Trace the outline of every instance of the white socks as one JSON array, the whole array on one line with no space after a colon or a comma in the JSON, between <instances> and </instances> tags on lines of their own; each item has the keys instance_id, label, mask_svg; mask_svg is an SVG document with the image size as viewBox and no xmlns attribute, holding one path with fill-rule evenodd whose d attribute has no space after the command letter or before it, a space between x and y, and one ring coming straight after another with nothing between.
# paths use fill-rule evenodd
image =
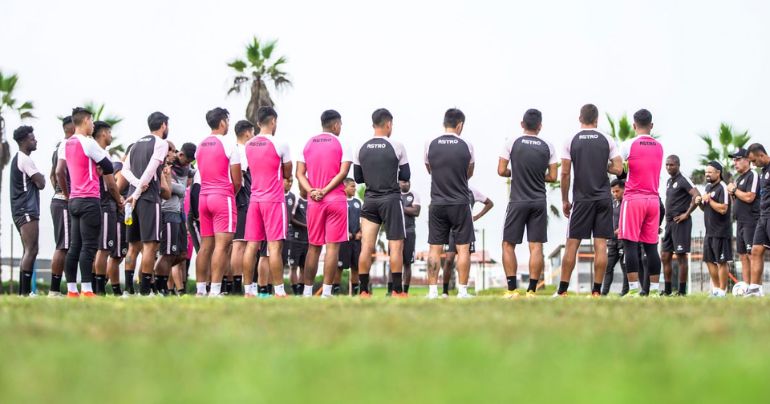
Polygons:
<instances>
[{"instance_id":1,"label":"white socks","mask_svg":"<svg viewBox=\"0 0 770 404\"><path fill-rule=\"evenodd\" d=\"M457 285L458 289L458 296L468 296L467 285L463 285L459 284Z\"/></svg>"},{"instance_id":2,"label":"white socks","mask_svg":"<svg viewBox=\"0 0 770 404\"><path fill-rule=\"evenodd\" d=\"M283 284L279 284L281 285L276 285L274 286L274 290L275 296L286 296L286 294L285 289Z\"/></svg>"},{"instance_id":3,"label":"white socks","mask_svg":"<svg viewBox=\"0 0 770 404\"><path fill-rule=\"evenodd\" d=\"M248 285L244 285L244 295L254 295L254 293L253 284L246 284Z\"/></svg>"},{"instance_id":4,"label":"white socks","mask_svg":"<svg viewBox=\"0 0 770 404\"><path fill-rule=\"evenodd\" d=\"M311 285L304 285L303 293L303 297L312 297L313 293L312 288L313 290L313 286Z\"/></svg>"},{"instance_id":5,"label":"white socks","mask_svg":"<svg viewBox=\"0 0 770 404\"><path fill-rule=\"evenodd\" d=\"M92 286L90 282L85 282L87 283L81 283L81 291L84 293L89 292L93 293Z\"/></svg>"},{"instance_id":6,"label":"white socks","mask_svg":"<svg viewBox=\"0 0 770 404\"><path fill-rule=\"evenodd\" d=\"M68 281L67 286L67 288L69 293L78 293L78 290L77 283L69 283Z\"/></svg>"},{"instance_id":7,"label":"white socks","mask_svg":"<svg viewBox=\"0 0 770 404\"><path fill-rule=\"evenodd\" d=\"M196 282L196 293L200 295L204 295L207 293L206 290L206 282Z\"/></svg>"},{"instance_id":8,"label":"white socks","mask_svg":"<svg viewBox=\"0 0 770 404\"><path fill-rule=\"evenodd\" d=\"M431 297L438 297L438 286L436 285L429 285L429 291L428 296Z\"/></svg>"},{"instance_id":9,"label":"white socks","mask_svg":"<svg viewBox=\"0 0 770 404\"><path fill-rule=\"evenodd\" d=\"M221 294L221 289L222 283L212 283L210 289L209 296L217 296Z\"/></svg>"},{"instance_id":10,"label":"white socks","mask_svg":"<svg viewBox=\"0 0 770 404\"><path fill-rule=\"evenodd\" d=\"M659 283L651 283L650 286L650 293L654 292L658 292L660 291L660 287Z\"/></svg>"},{"instance_id":11,"label":"white socks","mask_svg":"<svg viewBox=\"0 0 770 404\"><path fill-rule=\"evenodd\" d=\"M635 291L639 291L640 287L640 282L636 281L638 282L629 282L629 289Z\"/></svg>"},{"instance_id":12,"label":"white socks","mask_svg":"<svg viewBox=\"0 0 770 404\"><path fill-rule=\"evenodd\" d=\"M322 296L325 297L331 297L332 295L332 285L324 284L322 286Z\"/></svg>"}]
</instances>

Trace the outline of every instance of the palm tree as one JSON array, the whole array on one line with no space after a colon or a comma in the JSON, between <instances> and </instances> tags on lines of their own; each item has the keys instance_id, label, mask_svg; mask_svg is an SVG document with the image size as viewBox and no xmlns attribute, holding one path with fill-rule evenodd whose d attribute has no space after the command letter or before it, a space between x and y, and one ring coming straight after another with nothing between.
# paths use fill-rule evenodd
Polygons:
<instances>
[{"instance_id":1,"label":"palm tree","mask_svg":"<svg viewBox=\"0 0 770 404\"><path fill-rule=\"evenodd\" d=\"M623 114L620 119L616 122L608 112L606 117L610 126L610 134L612 138L619 142L623 142L630 139L634 138L636 134L626 114Z\"/></svg>"},{"instance_id":2,"label":"palm tree","mask_svg":"<svg viewBox=\"0 0 770 404\"><path fill-rule=\"evenodd\" d=\"M699 137L706 145L706 153L700 154L700 161L701 166L705 166L711 161L718 161L725 169L723 176L727 181L732 175L727 168L732 166L732 159L728 156L736 149L744 147L752 139L747 130L742 132L736 131L732 126L726 123L722 122L717 135L713 136L709 134L700 134ZM700 185L705 184L705 171L702 169L697 169L692 172L691 176L694 183Z\"/></svg>"},{"instance_id":3,"label":"palm tree","mask_svg":"<svg viewBox=\"0 0 770 404\"><path fill-rule=\"evenodd\" d=\"M20 104L14 97L14 92L19 77L15 74L6 76L0 71L0 192L2 189L2 172L8 164L10 160L10 153L9 144L5 135L5 121L2 115L7 111L15 111L19 116L21 120L34 118L32 111L34 107L32 101L27 101ZM0 226L0 236L2 233L2 226Z\"/></svg>"},{"instance_id":4,"label":"palm tree","mask_svg":"<svg viewBox=\"0 0 770 404\"><path fill-rule=\"evenodd\" d=\"M237 74L233 81L233 85L228 91L228 95L234 93L241 93L243 87L250 83L251 96L246 111L246 118L253 123L257 123L257 110L263 106L275 106L268 89L266 83L270 81L276 90L292 85L286 74L282 69L288 60L283 55L274 59L273 54L277 45L277 40L269 40L263 43L255 36L250 43L246 45L246 59L235 59L227 65L235 70Z\"/></svg>"}]
</instances>

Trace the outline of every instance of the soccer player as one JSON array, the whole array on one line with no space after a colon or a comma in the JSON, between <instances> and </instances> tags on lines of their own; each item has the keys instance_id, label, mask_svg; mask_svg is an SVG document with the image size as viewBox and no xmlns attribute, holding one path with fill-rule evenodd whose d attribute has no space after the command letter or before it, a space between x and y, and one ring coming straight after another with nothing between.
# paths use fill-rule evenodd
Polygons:
<instances>
[{"instance_id":1,"label":"soccer player","mask_svg":"<svg viewBox=\"0 0 770 404\"><path fill-rule=\"evenodd\" d=\"M721 164L711 160L705 170L705 176L707 183L701 202L700 207L704 212L706 235L704 239L704 248L703 259L706 263L711 278L712 288L711 297L726 297L728 274L728 265L733 259L731 240L732 236L732 230L729 193L722 177L723 168Z\"/></svg>"},{"instance_id":2,"label":"soccer player","mask_svg":"<svg viewBox=\"0 0 770 404\"><path fill-rule=\"evenodd\" d=\"M168 295L169 278L173 267L184 263L187 251L187 235L186 228L181 211L182 207L182 201L186 192L188 176L186 156L182 153L178 153L175 146L172 142L168 142L168 151L166 160L162 171L161 178L168 188L168 199L161 200L162 224L160 242L160 255L155 265L155 287L161 295ZM181 286L184 291L181 281L177 286Z\"/></svg>"},{"instance_id":3,"label":"soccer player","mask_svg":"<svg viewBox=\"0 0 770 404\"><path fill-rule=\"evenodd\" d=\"M622 159L613 139L597 130L599 112L594 104L586 104L581 109L579 119L582 129L566 142L562 156L561 189L564 216L569 219L568 235L562 262L561 277L556 296L566 296L571 275L576 263L578 249L582 240L594 237L594 277L592 291L592 296L600 296L601 286L607 263L607 239L613 238L614 232L612 218L612 204L608 174L620 175L623 171ZM573 185L573 198L571 203L569 195L570 185ZM572 180L574 169L574 185Z\"/></svg>"},{"instance_id":4,"label":"soccer player","mask_svg":"<svg viewBox=\"0 0 770 404\"><path fill-rule=\"evenodd\" d=\"M691 247L691 240L692 224L691 215L697 206L696 199L700 198L700 194L689 179L680 172L680 158L676 155L669 155L666 160L666 170L671 178L667 179L665 209L666 225L661 248L661 254L664 276L664 288L663 295L670 295L672 291L672 258L676 255L679 271L678 288L677 295L682 296L687 295L688 257Z\"/></svg>"},{"instance_id":5,"label":"soccer player","mask_svg":"<svg viewBox=\"0 0 770 404\"><path fill-rule=\"evenodd\" d=\"M637 136L625 143L621 149L622 156L628 163L627 179L618 226L618 237L623 243L629 287L629 295L639 295L641 288L639 272L641 267L640 251L646 255L646 269L644 282L650 282L650 293L657 295L659 291L659 279L661 264L658 248L658 231L660 223L660 201L658 193L661 169L663 164L663 146L650 135L653 125L651 113L644 108L634 113L634 130Z\"/></svg>"},{"instance_id":6,"label":"soccer player","mask_svg":"<svg viewBox=\"0 0 770 404\"><path fill-rule=\"evenodd\" d=\"M185 254L180 254L181 259L179 263L172 267L172 272L173 286L176 290L176 294L180 296L186 294L186 287L188 276L188 271L191 255L193 249L189 236L188 222L186 217L189 204L187 201L188 190L194 178L194 170L191 166L195 159L196 145L188 142L183 144L177 153L172 166L172 176L180 181L184 180L185 192L184 198L181 202L182 208L180 215L183 224L180 227L183 232L181 236L184 246L182 250Z\"/></svg>"},{"instance_id":7,"label":"soccer player","mask_svg":"<svg viewBox=\"0 0 770 404\"><path fill-rule=\"evenodd\" d=\"M276 136L278 113L271 107L261 107L258 111L258 124L260 132L245 144L248 169L252 176L251 193L247 216L245 236L247 243L243 260L243 271L246 288L245 296L252 297L256 294L260 297L269 297L268 283L275 282L275 297L286 297L283 280L283 269L282 250L288 226L283 180L292 176L292 164L289 146ZM258 276L258 290L254 291L252 281L255 261L260 245L267 243L267 256L269 272L259 271Z\"/></svg>"},{"instance_id":8,"label":"soccer player","mask_svg":"<svg viewBox=\"0 0 770 404\"><path fill-rule=\"evenodd\" d=\"M308 247L307 216L307 208L308 204L306 192L300 187L299 192L299 196L292 212L291 218L290 247L288 262L290 267L290 280L293 286L294 295L298 296L303 294L304 282L304 270Z\"/></svg>"},{"instance_id":9,"label":"soccer player","mask_svg":"<svg viewBox=\"0 0 770 404\"><path fill-rule=\"evenodd\" d=\"M542 113L536 109L530 109L525 112L521 122L523 134L507 139L499 157L498 174L503 177L510 178L510 198L506 213L503 235L503 261L507 282L507 289L503 298L514 298L519 297L516 273L518 266L515 250L516 246L522 243L525 230L526 229L530 252L529 267L530 277L526 297L534 297L544 266L543 243L547 242L548 215L545 183L557 181L557 157L553 145L538 136L542 128Z\"/></svg>"},{"instance_id":10,"label":"soccer player","mask_svg":"<svg viewBox=\"0 0 770 404\"><path fill-rule=\"evenodd\" d=\"M121 241L117 216L118 206L123 206L124 200L118 189L114 174L122 170L122 162L112 162L113 174L100 176L100 193L101 225L100 240L95 260L94 271L95 284L94 293L101 296L106 295L106 287L109 257L122 258ZM107 152L107 148L112 142L111 126L107 123L102 121L95 121L94 126L93 137L99 146Z\"/></svg>"},{"instance_id":11,"label":"soccer player","mask_svg":"<svg viewBox=\"0 0 770 404\"><path fill-rule=\"evenodd\" d=\"M54 189L54 193L50 207L54 228L54 238L56 246L51 259L51 288L48 297L61 297L61 282L63 274L65 261L71 238L71 221L69 216L67 200L62 190L63 186L69 188L69 175L66 168L65 153L65 143L76 131L70 115L61 120L64 133L64 140L58 143L52 157L52 167L50 175L50 179ZM58 182L56 171L60 165L65 174L66 183L62 184Z\"/></svg>"},{"instance_id":12,"label":"soccer player","mask_svg":"<svg viewBox=\"0 0 770 404\"><path fill-rule=\"evenodd\" d=\"M410 181L399 181L401 192L401 198L404 211L406 234L403 251L403 290L405 294L409 293L412 272L411 267L415 260L416 238L416 218L420 215L421 209L421 204L419 195L411 190L411 185Z\"/></svg>"},{"instance_id":13,"label":"soccer player","mask_svg":"<svg viewBox=\"0 0 770 404\"><path fill-rule=\"evenodd\" d=\"M30 156L37 147L37 141L35 137L34 130L31 126L21 126L13 132L13 137L20 149L11 161L10 173L11 189L10 193L11 207L14 223L21 236L23 248L23 253L20 264L21 278L20 295L25 296L31 295L31 289L34 263L38 253L40 205L39 191L45 187L45 178L36 167Z\"/></svg>"},{"instance_id":14,"label":"soccer player","mask_svg":"<svg viewBox=\"0 0 770 404\"><path fill-rule=\"evenodd\" d=\"M77 270L80 265L81 287L84 297L95 297L91 285L93 264L98 245L100 221L99 175L96 168L101 167L103 175L113 174L113 165L106 151L100 147L92 137L94 126L91 111L78 107L72 110L72 119L75 126L75 133L66 141L64 157L66 162L66 171L61 165L57 165L56 176L60 184L67 184L67 172L69 173L71 189L61 188L67 201L72 225L72 237L65 264L65 272L67 279L68 297L75 298L80 296L77 286Z\"/></svg>"},{"instance_id":15,"label":"soccer player","mask_svg":"<svg viewBox=\"0 0 770 404\"><path fill-rule=\"evenodd\" d=\"M341 291L341 285L340 285L342 273L345 269L350 269L351 296L357 294L356 290L359 286L359 259L362 248L361 244L362 234L361 219L362 203L356 196L356 181L351 178L346 178L343 182L347 198L348 212L348 240L340 244L339 259L339 267L333 283L332 294L339 295Z\"/></svg>"},{"instance_id":16,"label":"soccer player","mask_svg":"<svg viewBox=\"0 0 770 404\"><path fill-rule=\"evenodd\" d=\"M242 186L236 197L236 202L238 214L231 255L230 264L232 274L234 294L242 294L244 270L243 264L244 260L244 253L246 249L246 241L245 237L246 227L246 221L249 208L249 204L251 191L251 175L248 168L246 153L246 143L254 137L255 133L255 129L254 124L247 120L241 120L236 123L235 128L235 132L237 140L237 146L240 157L242 173ZM250 283L246 283L246 288L250 288Z\"/></svg>"},{"instance_id":17,"label":"soccer player","mask_svg":"<svg viewBox=\"0 0 770 404\"><path fill-rule=\"evenodd\" d=\"M324 261L324 277L322 289L322 297L331 297L332 283L337 269L339 244L347 239L347 203L342 181L347 177L352 161L350 149L339 139L342 123L341 116L337 111L327 110L322 113L321 121L324 132L309 139L299 157L296 176L300 186L309 195L307 217L308 239L309 243L305 266L303 296L308 297L312 296L313 283L318 269L318 262L322 246L326 245L326 253Z\"/></svg>"},{"instance_id":18,"label":"soccer player","mask_svg":"<svg viewBox=\"0 0 770 404\"><path fill-rule=\"evenodd\" d=\"M742 278L747 284L751 284L751 260L750 255L757 223L760 215L760 200L759 175L751 169L751 164L748 158L748 150L741 148L728 156L733 159L734 167L738 175L728 186L728 191L733 198L735 219L737 223L736 246L736 251L740 258L742 271Z\"/></svg>"},{"instance_id":19,"label":"soccer player","mask_svg":"<svg viewBox=\"0 0 770 404\"><path fill-rule=\"evenodd\" d=\"M458 261L458 298L464 299L473 297L466 291L470 269L470 243L474 241L473 219L470 204L471 191L468 186L468 180L473 174L475 161L472 145L460 137L465 123L465 114L458 109L453 108L446 111L443 124L445 133L427 141L425 146L424 161L431 178L431 204L429 208L429 233L428 242L430 246L428 265L429 299L438 298L437 282L443 246L449 242L450 233L454 230Z\"/></svg>"},{"instance_id":20,"label":"soccer player","mask_svg":"<svg viewBox=\"0 0 770 404\"><path fill-rule=\"evenodd\" d=\"M625 180L616 179L611 182L611 191L613 198L613 224L615 231L615 235L607 241L608 249L608 263L601 292L603 296L608 295L614 278L614 269L616 264L620 263L623 279L623 283L620 295L623 296L627 294L629 289L623 246L617 237L620 214L620 207L622 202L625 189Z\"/></svg>"},{"instance_id":21,"label":"soccer player","mask_svg":"<svg viewBox=\"0 0 770 404\"><path fill-rule=\"evenodd\" d=\"M450 284L454 269L457 252L455 240L455 232L451 231L449 237L449 241L445 248L445 258L443 264L443 270L442 277L443 287L442 298L448 298ZM470 208L472 213L476 203L481 203L484 205L481 211L473 216L473 223L479 220L489 212L494 206L494 202L476 188L469 185L470 193L469 197L471 200ZM475 228L474 233L473 241L470 242L469 250L470 254L475 253Z\"/></svg>"},{"instance_id":22,"label":"soccer player","mask_svg":"<svg viewBox=\"0 0 770 404\"><path fill-rule=\"evenodd\" d=\"M128 152L124 164L123 175L130 185L129 191L130 196L126 203L130 203L133 207L132 217L133 223L127 230L127 237L134 250L141 250L142 254L140 288L140 295L147 296L152 292L153 273L159 246L161 226L161 189L160 182L162 174L163 165L166 160L169 146L166 140L169 131L168 124L169 117L160 112L153 112L147 119L148 126L151 133L142 137L136 141ZM159 276L168 278L166 273Z\"/></svg>"},{"instance_id":23,"label":"soccer player","mask_svg":"<svg viewBox=\"0 0 770 404\"><path fill-rule=\"evenodd\" d=\"M387 109L381 108L374 111L372 115L372 125L374 129L374 135L354 152L354 178L357 183L366 185L364 205L361 210L361 226L362 238L359 262L360 296L365 299L371 296L369 288L369 273L380 227L385 225L393 284L393 297L407 297L403 293L403 243L406 235L403 209L398 180L409 180L411 175L406 152L402 144L391 138L393 126L393 116Z\"/></svg>"},{"instance_id":24,"label":"soccer player","mask_svg":"<svg viewBox=\"0 0 770 404\"><path fill-rule=\"evenodd\" d=\"M751 280L748 292L745 296L750 297L763 296L764 294L762 285L764 265L764 257L765 249L770 247L770 157L763 146L757 142L748 147L748 154L750 162L756 166L761 168L760 179L760 218L757 223L751 253Z\"/></svg>"},{"instance_id":25,"label":"soccer player","mask_svg":"<svg viewBox=\"0 0 770 404\"><path fill-rule=\"evenodd\" d=\"M292 224L294 208L297 202L297 197L291 190L293 183L293 175L288 178L284 178L283 183L284 193L284 197L286 205L286 212L288 224L287 229L287 237L283 244L282 255L282 261L285 269L289 269L291 287L294 294L298 282L296 278L291 277L292 273L289 258L291 243Z\"/></svg>"},{"instance_id":26,"label":"soccer player","mask_svg":"<svg viewBox=\"0 0 770 404\"><path fill-rule=\"evenodd\" d=\"M235 196L241 187L242 181L241 160L236 146L237 140L232 136L226 136L229 130L229 112L225 109L217 107L207 112L206 121L211 130L211 134L199 143L196 152L196 158L200 177L199 210L201 243L196 260L196 282L197 296L205 296L207 274L210 268L211 286L208 297L221 297L223 275L228 265L237 219L237 212L235 204Z\"/></svg>"}]
</instances>

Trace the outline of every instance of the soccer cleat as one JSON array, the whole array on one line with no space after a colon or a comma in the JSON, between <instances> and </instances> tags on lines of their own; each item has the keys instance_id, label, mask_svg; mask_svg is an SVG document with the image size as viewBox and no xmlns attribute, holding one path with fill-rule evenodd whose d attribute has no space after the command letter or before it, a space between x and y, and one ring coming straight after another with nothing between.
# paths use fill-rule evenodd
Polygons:
<instances>
[{"instance_id":1,"label":"soccer cleat","mask_svg":"<svg viewBox=\"0 0 770 404\"><path fill-rule=\"evenodd\" d=\"M206 293L197 292L195 296L198 298L204 298L208 296L208 294Z\"/></svg>"},{"instance_id":2,"label":"soccer cleat","mask_svg":"<svg viewBox=\"0 0 770 404\"><path fill-rule=\"evenodd\" d=\"M515 299L521 296L520 292L517 290L508 290L504 293L503 298L506 299Z\"/></svg>"},{"instance_id":3,"label":"soccer cleat","mask_svg":"<svg viewBox=\"0 0 770 404\"><path fill-rule=\"evenodd\" d=\"M439 299L439 295L436 293L433 294L429 293L425 296L426 299L431 300Z\"/></svg>"},{"instance_id":4,"label":"soccer cleat","mask_svg":"<svg viewBox=\"0 0 770 404\"><path fill-rule=\"evenodd\" d=\"M640 293L641 292L637 289L631 289L627 294L622 297L625 298L636 298L642 296Z\"/></svg>"},{"instance_id":5,"label":"soccer cleat","mask_svg":"<svg viewBox=\"0 0 770 404\"><path fill-rule=\"evenodd\" d=\"M90 291L85 292L81 293L81 297L86 298L93 298L97 297L96 294Z\"/></svg>"},{"instance_id":6,"label":"soccer cleat","mask_svg":"<svg viewBox=\"0 0 770 404\"><path fill-rule=\"evenodd\" d=\"M68 292L67 294L67 298L79 298L80 296L81 295L77 292Z\"/></svg>"},{"instance_id":7,"label":"soccer cleat","mask_svg":"<svg viewBox=\"0 0 770 404\"><path fill-rule=\"evenodd\" d=\"M564 298L568 297L568 292L561 293L561 294L557 291L550 297L555 298Z\"/></svg>"},{"instance_id":8,"label":"soccer cleat","mask_svg":"<svg viewBox=\"0 0 770 404\"><path fill-rule=\"evenodd\" d=\"M525 296L527 297L525 298L534 298L538 295L533 291L527 291Z\"/></svg>"},{"instance_id":9,"label":"soccer cleat","mask_svg":"<svg viewBox=\"0 0 770 404\"><path fill-rule=\"evenodd\" d=\"M242 296L246 299L251 299L256 297L256 295L252 293L248 292L247 292Z\"/></svg>"},{"instance_id":10,"label":"soccer cleat","mask_svg":"<svg viewBox=\"0 0 770 404\"><path fill-rule=\"evenodd\" d=\"M475 296L467 293L463 294L459 294L455 297L458 299L471 299L475 298Z\"/></svg>"},{"instance_id":11,"label":"soccer cleat","mask_svg":"<svg viewBox=\"0 0 770 404\"><path fill-rule=\"evenodd\" d=\"M443 293L440 297L443 299L445 299L449 297L450 296L446 293Z\"/></svg>"},{"instance_id":12,"label":"soccer cleat","mask_svg":"<svg viewBox=\"0 0 770 404\"><path fill-rule=\"evenodd\" d=\"M220 293L221 294L212 294L210 293L206 296L208 296L208 298L220 299L225 297L224 295Z\"/></svg>"},{"instance_id":13,"label":"soccer cleat","mask_svg":"<svg viewBox=\"0 0 770 404\"><path fill-rule=\"evenodd\" d=\"M392 298L399 299L404 299L408 298L408 295L405 293L399 293L393 292L391 295Z\"/></svg>"},{"instance_id":14,"label":"soccer cleat","mask_svg":"<svg viewBox=\"0 0 770 404\"><path fill-rule=\"evenodd\" d=\"M47 297L50 298L62 298L62 296L61 292L49 291Z\"/></svg>"},{"instance_id":15,"label":"soccer cleat","mask_svg":"<svg viewBox=\"0 0 770 404\"><path fill-rule=\"evenodd\" d=\"M597 299L601 298L601 293L599 292L593 292L589 295L587 295L587 298L592 299Z\"/></svg>"},{"instance_id":16,"label":"soccer cleat","mask_svg":"<svg viewBox=\"0 0 770 404\"><path fill-rule=\"evenodd\" d=\"M371 295L368 291L363 291L359 294L359 298L362 299L371 299L372 296Z\"/></svg>"},{"instance_id":17,"label":"soccer cleat","mask_svg":"<svg viewBox=\"0 0 770 404\"><path fill-rule=\"evenodd\" d=\"M271 297L272 296L268 293L258 293L257 298L262 299L267 299Z\"/></svg>"}]
</instances>

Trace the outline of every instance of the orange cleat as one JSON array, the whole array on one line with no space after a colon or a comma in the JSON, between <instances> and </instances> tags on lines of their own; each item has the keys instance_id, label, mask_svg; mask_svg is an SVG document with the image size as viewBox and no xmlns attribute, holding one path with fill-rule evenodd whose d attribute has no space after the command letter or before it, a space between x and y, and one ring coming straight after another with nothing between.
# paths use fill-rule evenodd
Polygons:
<instances>
[{"instance_id":1,"label":"orange cleat","mask_svg":"<svg viewBox=\"0 0 770 404\"><path fill-rule=\"evenodd\" d=\"M83 292L82 294L81 292L81 297L86 298L93 298L98 297L92 292Z\"/></svg>"},{"instance_id":2,"label":"orange cleat","mask_svg":"<svg viewBox=\"0 0 770 404\"><path fill-rule=\"evenodd\" d=\"M394 292L391 294L391 298L400 299L404 299L408 298L408 294L404 293L398 293Z\"/></svg>"},{"instance_id":3,"label":"orange cleat","mask_svg":"<svg viewBox=\"0 0 770 404\"><path fill-rule=\"evenodd\" d=\"M69 298L79 298L80 296L81 295L77 292L68 292L66 297Z\"/></svg>"},{"instance_id":4,"label":"orange cleat","mask_svg":"<svg viewBox=\"0 0 770 404\"><path fill-rule=\"evenodd\" d=\"M362 299L371 299L371 294L368 292L364 291L359 294L359 297Z\"/></svg>"}]
</instances>

